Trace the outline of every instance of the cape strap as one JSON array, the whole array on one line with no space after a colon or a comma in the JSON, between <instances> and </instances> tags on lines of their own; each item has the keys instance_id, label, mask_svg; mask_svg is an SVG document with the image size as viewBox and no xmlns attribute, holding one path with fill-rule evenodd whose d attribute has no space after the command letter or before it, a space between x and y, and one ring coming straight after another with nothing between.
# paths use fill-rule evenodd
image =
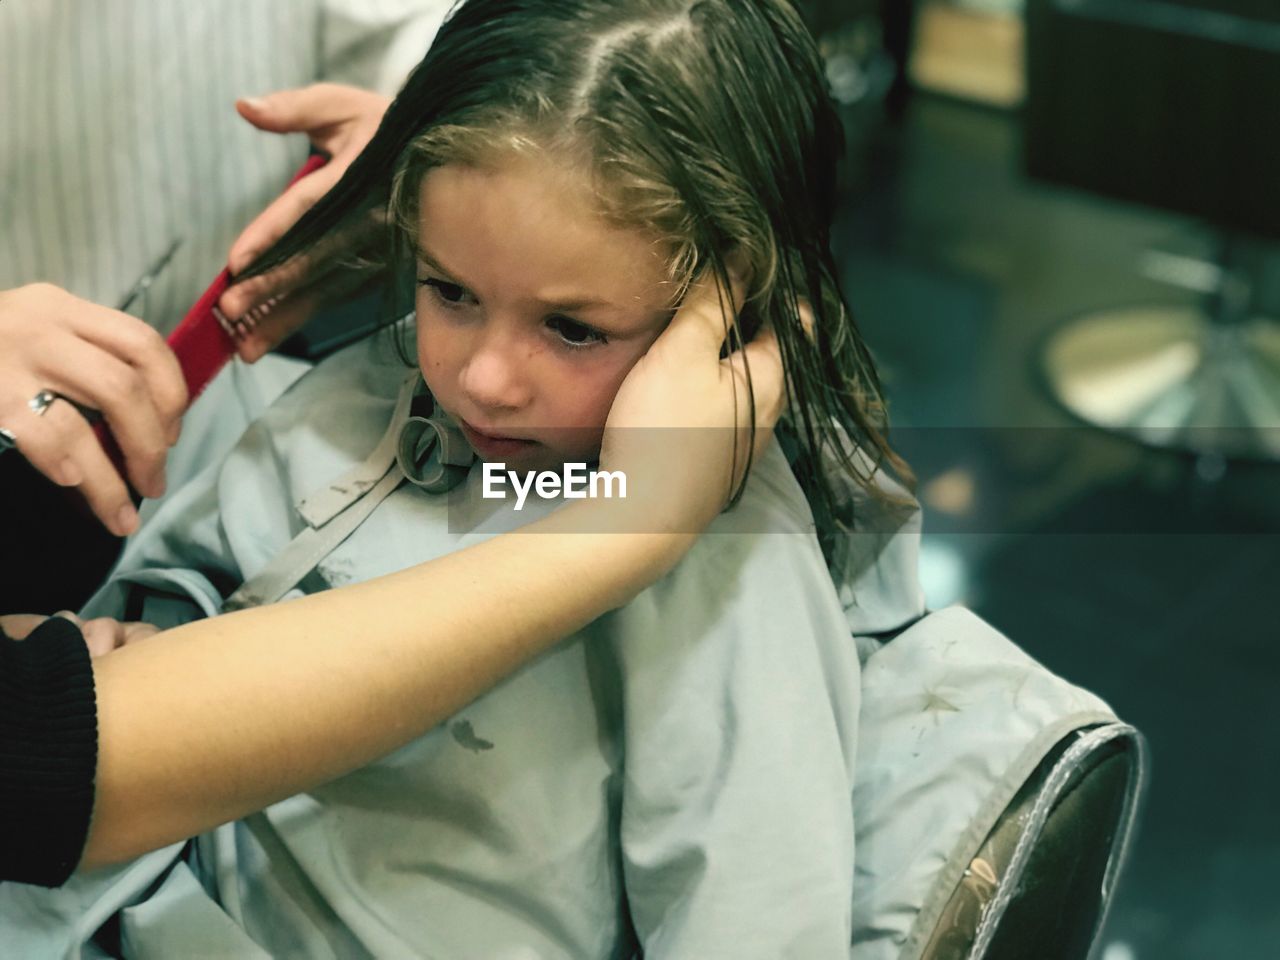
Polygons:
<instances>
[{"instance_id":1,"label":"cape strap","mask_svg":"<svg viewBox=\"0 0 1280 960\"><path fill-rule=\"evenodd\" d=\"M370 455L335 481L303 499L296 505L307 526L256 575L243 583L223 604L224 613L279 601L362 524L381 503L407 479L431 493L445 493L466 479L474 454L458 430L436 411L429 395L420 394L421 378L416 372L403 383L389 425ZM416 406L427 415L411 415Z\"/></svg>"}]
</instances>

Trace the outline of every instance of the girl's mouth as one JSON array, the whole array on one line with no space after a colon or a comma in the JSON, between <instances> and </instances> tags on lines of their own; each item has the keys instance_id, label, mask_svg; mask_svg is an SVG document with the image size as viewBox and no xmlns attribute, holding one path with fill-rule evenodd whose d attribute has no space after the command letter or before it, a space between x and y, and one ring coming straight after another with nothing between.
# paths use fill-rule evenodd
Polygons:
<instances>
[{"instance_id":1,"label":"girl's mouth","mask_svg":"<svg viewBox=\"0 0 1280 960\"><path fill-rule=\"evenodd\" d=\"M459 419L458 422L467 440L478 455L487 460L500 460L526 454L537 445L536 441L492 434L481 431L464 420Z\"/></svg>"}]
</instances>

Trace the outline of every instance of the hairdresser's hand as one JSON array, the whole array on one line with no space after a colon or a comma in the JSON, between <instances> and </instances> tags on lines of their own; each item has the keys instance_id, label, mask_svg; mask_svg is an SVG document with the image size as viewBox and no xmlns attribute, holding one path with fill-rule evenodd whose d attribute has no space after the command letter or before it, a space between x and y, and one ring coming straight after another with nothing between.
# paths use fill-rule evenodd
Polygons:
<instances>
[{"instance_id":1,"label":"hairdresser's hand","mask_svg":"<svg viewBox=\"0 0 1280 960\"><path fill-rule=\"evenodd\" d=\"M329 163L292 186L261 213L233 243L227 262L233 275L240 273L279 238L334 185L373 136L390 101L382 95L348 86L324 83L236 102L238 113L257 128L274 133L306 133L312 145L330 156ZM231 287L219 301L220 309L233 321L253 312L257 328L238 345L241 357L250 362L259 359L303 325L321 303L352 291L362 280L334 267L334 257L357 254L376 237L375 224L340 239L322 251Z\"/></svg>"},{"instance_id":2,"label":"hairdresser's hand","mask_svg":"<svg viewBox=\"0 0 1280 960\"><path fill-rule=\"evenodd\" d=\"M47 615L41 614L9 614L0 616L0 631L11 640L25 640L32 631L47 619Z\"/></svg>"},{"instance_id":3,"label":"hairdresser's hand","mask_svg":"<svg viewBox=\"0 0 1280 960\"><path fill-rule=\"evenodd\" d=\"M78 624L89 648L91 656L97 657L160 632L159 628L151 624L142 622L123 622L107 617L98 618L82 621L67 612L58 614L68 617Z\"/></svg>"},{"instance_id":4,"label":"hairdresser's hand","mask_svg":"<svg viewBox=\"0 0 1280 960\"><path fill-rule=\"evenodd\" d=\"M139 319L80 299L50 284L34 284L0 293L0 426L14 434L17 448L35 468L59 485L78 488L97 517L116 535L126 535L136 529L137 517L124 481L106 455L89 424L72 402L102 412L124 455L127 476L139 493L154 498L165 489L164 465L169 446L176 442L187 400L186 385L176 359L162 337ZM31 400L46 389L61 396L39 414L31 407Z\"/></svg>"},{"instance_id":5,"label":"hairdresser's hand","mask_svg":"<svg viewBox=\"0 0 1280 960\"><path fill-rule=\"evenodd\" d=\"M122 622L106 617L83 620L70 611L61 611L54 615L69 620L79 628L91 655L96 658L128 644L149 637L161 631L156 626L140 622ZM24 640L38 627L49 619L46 615L26 614L0 615L0 628L6 636L14 640Z\"/></svg>"},{"instance_id":6,"label":"hairdresser's hand","mask_svg":"<svg viewBox=\"0 0 1280 960\"><path fill-rule=\"evenodd\" d=\"M627 376L614 401L606 426L601 456L601 469L622 470L628 478L628 495L654 508L655 523L672 525L672 529L700 529L723 509L743 477L749 455L760 456L784 407L784 375L777 341L770 329L766 328L745 348L722 360L718 355L727 333L726 310L741 307L742 285L735 282L732 307L727 294L722 298L714 281L706 277L695 284L669 326ZM754 395L756 432L753 446L750 434L751 402L747 387L748 366Z\"/></svg>"}]
</instances>

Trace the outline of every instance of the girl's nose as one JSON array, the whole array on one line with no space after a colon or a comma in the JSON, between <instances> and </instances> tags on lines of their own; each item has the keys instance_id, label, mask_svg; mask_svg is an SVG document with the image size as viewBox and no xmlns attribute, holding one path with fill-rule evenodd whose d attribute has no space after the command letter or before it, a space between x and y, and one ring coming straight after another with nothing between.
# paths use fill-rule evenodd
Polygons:
<instances>
[{"instance_id":1,"label":"girl's nose","mask_svg":"<svg viewBox=\"0 0 1280 960\"><path fill-rule=\"evenodd\" d=\"M514 344L489 341L483 344L466 362L460 378L460 387L479 410L496 413L514 411L525 407L531 398L527 380L522 371L522 366Z\"/></svg>"}]
</instances>

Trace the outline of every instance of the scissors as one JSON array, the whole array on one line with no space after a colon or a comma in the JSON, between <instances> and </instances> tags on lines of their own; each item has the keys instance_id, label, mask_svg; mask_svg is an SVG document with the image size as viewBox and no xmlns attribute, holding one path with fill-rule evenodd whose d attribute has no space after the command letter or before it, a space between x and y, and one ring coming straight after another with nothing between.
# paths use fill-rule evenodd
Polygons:
<instances>
[{"instance_id":1,"label":"scissors","mask_svg":"<svg viewBox=\"0 0 1280 960\"><path fill-rule=\"evenodd\" d=\"M170 261L183 242L182 237L174 241L159 258L152 263L125 294L115 309L123 312L127 311L140 296L144 295Z\"/></svg>"}]
</instances>

